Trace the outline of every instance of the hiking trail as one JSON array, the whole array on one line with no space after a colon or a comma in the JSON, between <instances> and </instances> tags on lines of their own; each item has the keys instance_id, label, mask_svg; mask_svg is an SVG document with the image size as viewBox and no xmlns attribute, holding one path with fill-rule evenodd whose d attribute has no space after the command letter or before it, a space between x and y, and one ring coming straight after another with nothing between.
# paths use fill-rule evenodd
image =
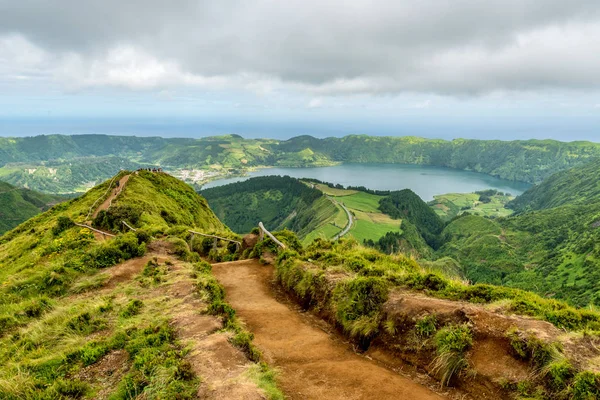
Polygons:
<instances>
[{"instance_id":1,"label":"hiking trail","mask_svg":"<svg viewBox=\"0 0 600 400\"><path fill-rule=\"evenodd\" d=\"M376 362L355 353L350 345L324 329L307 314L299 312L278 299L272 285L275 269L269 265L263 265L255 260L239 261L213 264L213 274L225 288L226 298L254 336L254 342L263 353L268 364L280 370L279 385L289 399L329 399L342 400L377 399L438 400L447 398L412 380L388 369Z\"/></svg>"},{"instance_id":2,"label":"hiking trail","mask_svg":"<svg viewBox=\"0 0 600 400\"><path fill-rule=\"evenodd\" d=\"M119 186L113 190L112 188L110 194L100 206L96 209L92 215L92 219L96 218L96 217L100 211L108 209L112 203L113 200L121 193L130 177L129 174L122 177L119 181Z\"/></svg>"}]
</instances>

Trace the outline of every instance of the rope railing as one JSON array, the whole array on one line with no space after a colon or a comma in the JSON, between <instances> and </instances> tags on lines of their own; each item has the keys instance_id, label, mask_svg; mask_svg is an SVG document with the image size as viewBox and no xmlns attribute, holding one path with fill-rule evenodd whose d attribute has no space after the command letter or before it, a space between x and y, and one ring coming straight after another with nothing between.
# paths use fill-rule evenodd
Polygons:
<instances>
[{"instance_id":1,"label":"rope railing","mask_svg":"<svg viewBox=\"0 0 600 400\"><path fill-rule=\"evenodd\" d=\"M258 226L259 226L261 234L261 240L265 239L264 238L264 235L266 235L272 240L280 247L284 249L286 248L285 244L284 244L280 241L270 232L265 228L263 223L259 222Z\"/></svg>"}]
</instances>

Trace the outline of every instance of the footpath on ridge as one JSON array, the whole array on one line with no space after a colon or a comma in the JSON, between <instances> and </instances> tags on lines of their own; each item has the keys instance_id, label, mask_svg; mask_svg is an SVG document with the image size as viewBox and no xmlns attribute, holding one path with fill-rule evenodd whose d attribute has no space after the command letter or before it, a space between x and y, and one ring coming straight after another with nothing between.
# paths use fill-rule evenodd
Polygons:
<instances>
[{"instance_id":1,"label":"footpath on ridge","mask_svg":"<svg viewBox=\"0 0 600 400\"><path fill-rule=\"evenodd\" d=\"M92 215L92 220L96 217L100 211L108 209L112 203L112 202L120 193L124 188L129 179L130 175L124 175L119 181L119 186L113 190L111 189L111 193L100 206L96 209Z\"/></svg>"},{"instance_id":2,"label":"footpath on ridge","mask_svg":"<svg viewBox=\"0 0 600 400\"><path fill-rule=\"evenodd\" d=\"M446 398L420 384L354 352L351 346L328 333L315 322L310 320L308 313L301 313L278 299L272 285L275 270L272 266L260 264L256 259L213 264L213 274L225 288L226 298L254 336L254 342L263 353L269 365L280 370L279 385L289 399L334 399L338 400L373 399L437 400Z\"/></svg>"}]
</instances>

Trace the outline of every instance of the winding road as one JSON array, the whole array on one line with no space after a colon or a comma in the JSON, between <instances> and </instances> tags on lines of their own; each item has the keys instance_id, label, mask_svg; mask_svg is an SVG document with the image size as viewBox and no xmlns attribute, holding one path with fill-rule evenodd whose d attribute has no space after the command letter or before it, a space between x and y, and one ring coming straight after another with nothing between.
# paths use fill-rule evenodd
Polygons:
<instances>
[{"instance_id":1,"label":"winding road","mask_svg":"<svg viewBox=\"0 0 600 400\"><path fill-rule=\"evenodd\" d=\"M336 201L332 199L328 195L328 198L336 204L340 205L346 213L348 218L348 223L341 232L336 235L331 239L335 241L347 234L348 232L351 228L353 224L353 217L349 210L341 203Z\"/></svg>"}]
</instances>

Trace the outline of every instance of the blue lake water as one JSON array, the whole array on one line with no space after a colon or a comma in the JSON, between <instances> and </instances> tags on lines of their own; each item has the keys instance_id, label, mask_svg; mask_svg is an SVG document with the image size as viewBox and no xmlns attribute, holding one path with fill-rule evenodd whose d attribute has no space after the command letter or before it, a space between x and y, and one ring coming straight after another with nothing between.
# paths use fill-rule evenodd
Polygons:
<instances>
[{"instance_id":1,"label":"blue lake water","mask_svg":"<svg viewBox=\"0 0 600 400\"><path fill-rule=\"evenodd\" d=\"M529 188L529 184L501 179L485 174L448 168L418 165L386 164L343 164L339 166L307 168L281 168L277 167L261 169L250 173L246 176L216 180L205 185L204 188L215 187L230 183L243 181L252 177L274 175L284 176L286 175L297 178L314 178L323 181L346 186L363 186L371 189L382 190L399 190L407 188L412 190L426 201L432 200L434 195L449 193L468 193L490 188L515 195L519 195Z\"/></svg>"}]
</instances>

